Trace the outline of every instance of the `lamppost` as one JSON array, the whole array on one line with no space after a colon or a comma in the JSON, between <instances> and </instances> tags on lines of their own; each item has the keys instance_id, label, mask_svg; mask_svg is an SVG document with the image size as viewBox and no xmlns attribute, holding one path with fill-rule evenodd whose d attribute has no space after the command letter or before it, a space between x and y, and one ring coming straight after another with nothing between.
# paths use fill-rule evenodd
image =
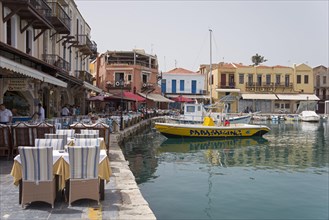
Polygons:
<instances>
[{"instance_id":1,"label":"lamppost","mask_svg":"<svg viewBox=\"0 0 329 220\"><path fill-rule=\"evenodd\" d=\"M121 95L121 99L120 106L121 104L120 119L120 130L124 130L123 127L123 81L121 78L120 80L119 84L120 83Z\"/></svg>"}]
</instances>

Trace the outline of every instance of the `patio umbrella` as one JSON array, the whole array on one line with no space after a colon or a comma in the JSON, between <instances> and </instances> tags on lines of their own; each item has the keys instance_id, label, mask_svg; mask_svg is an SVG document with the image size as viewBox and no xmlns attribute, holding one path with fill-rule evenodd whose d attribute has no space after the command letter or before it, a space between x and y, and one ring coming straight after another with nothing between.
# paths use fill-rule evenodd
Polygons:
<instances>
[{"instance_id":1,"label":"patio umbrella","mask_svg":"<svg viewBox=\"0 0 329 220\"><path fill-rule=\"evenodd\" d=\"M194 100L180 95L180 96L174 98L172 99L176 102L194 102Z\"/></svg>"}]
</instances>

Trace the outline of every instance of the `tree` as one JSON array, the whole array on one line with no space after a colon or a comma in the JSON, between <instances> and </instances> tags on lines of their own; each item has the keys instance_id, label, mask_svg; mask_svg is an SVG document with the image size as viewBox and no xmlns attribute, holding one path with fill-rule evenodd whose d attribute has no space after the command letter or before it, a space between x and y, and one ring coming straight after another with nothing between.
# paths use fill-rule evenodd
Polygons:
<instances>
[{"instance_id":1,"label":"tree","mask_svg":"<svg viewBox=\"0 0 329 220\"><path fill-rule=\"evenodd\" d=\"M264 57L265 56L258 55L258 53L255 54L257 55L252 56L251 61L252 59L253 66L256 66L267 61Z\"/></svg>"}]
</instances>

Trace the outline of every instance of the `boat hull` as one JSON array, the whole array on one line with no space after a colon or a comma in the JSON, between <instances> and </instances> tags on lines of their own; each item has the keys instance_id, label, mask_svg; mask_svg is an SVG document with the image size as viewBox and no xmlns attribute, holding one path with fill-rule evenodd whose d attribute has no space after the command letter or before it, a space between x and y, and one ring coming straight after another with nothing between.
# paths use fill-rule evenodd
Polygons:
<instances>
[{"instance_id":1,"label":"boat hull","mask_svg":"<svg viewBox=\"0 0 329 220\"><path fill-rule=\"evenodd\" d=\"M259 137L265 134L271 130L267 126L257 125L241 125L221 126L213 126L191 125L178 124L162 123L155 123L155 128L161 133L168 138L183 137L209 138L217 138L240 137L253 137L257 136Z\"/></svg>"}]
</instances>

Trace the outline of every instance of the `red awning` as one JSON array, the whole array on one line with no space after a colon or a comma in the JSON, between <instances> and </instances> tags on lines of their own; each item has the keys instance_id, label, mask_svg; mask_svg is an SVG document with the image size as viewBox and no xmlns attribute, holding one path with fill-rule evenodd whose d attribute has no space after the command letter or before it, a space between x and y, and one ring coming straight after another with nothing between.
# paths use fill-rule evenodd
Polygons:
<instances>
[{"instance_id":1,"label":"red awning","mask_svg":"<svg viewBox=\"0 0 329 220\"><path fill-rule=\"evenodd\" d=\"M172 99L173 100L176 102L194 102L194 100L183 96L179 96Z\"/></svg>"},{"instance_id":2,"label":"red awning","mask_svg":"<svg viewBox=\"0 0 329 220\"><path fill-rule=\"evenodd\" d=\"M129 92L125 91L124 93L123 91L123 95L124 97L136 100L136 102L145 102L146 99L138 95L131 92Z\"/></svg>"}]
</instances>

